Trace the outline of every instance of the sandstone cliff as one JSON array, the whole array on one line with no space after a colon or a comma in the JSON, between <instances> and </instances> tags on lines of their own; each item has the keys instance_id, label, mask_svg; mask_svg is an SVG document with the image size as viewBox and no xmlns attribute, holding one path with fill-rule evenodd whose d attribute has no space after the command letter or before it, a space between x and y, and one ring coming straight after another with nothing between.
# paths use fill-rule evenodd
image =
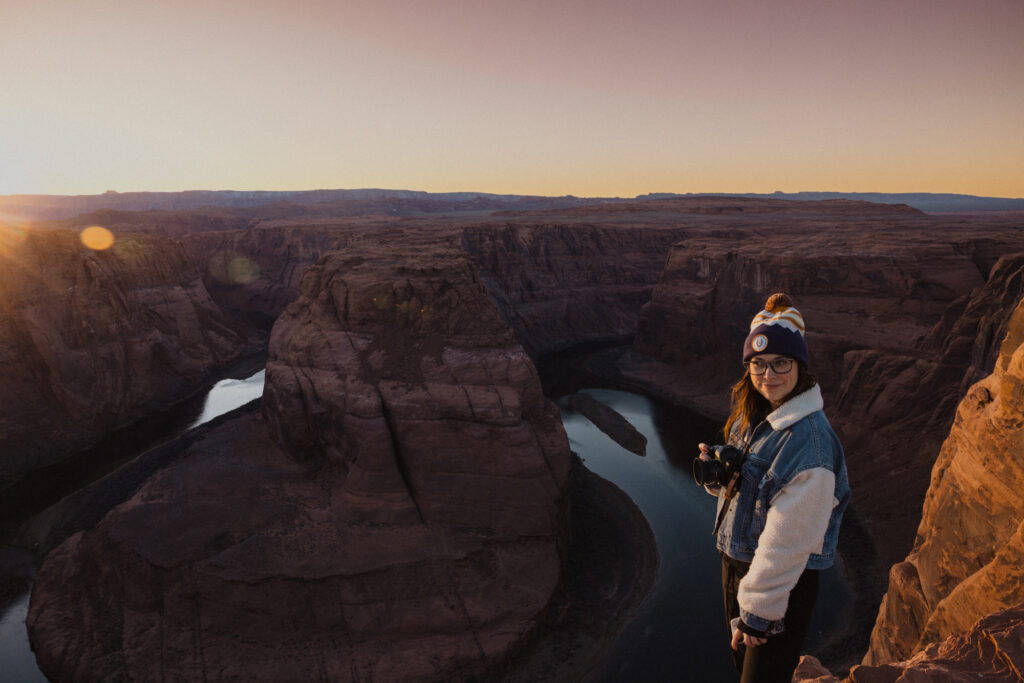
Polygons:
<instances>
[{"instance_id":1,"label":"sandstone cliff","mask_svg":"<svg viewBox=\"0 0 1024 683\"><path fill-rule=\"evenodd\" d=\"M345 649L358 664L347 676L387 675L384 652L408 648L411 663L430 648L442 653L435 675L464 666L477 671L527 634L557 572L552 569L562 546L560 439L520 344L535 355L585 341L636 336L635 355L653 368L646 383L713 415L720 414L747 322L772 289L789 289L808 319L814 366L828 393L827 406L846 443L855 499L880 543L881 563L902 558L912 540L932 461L951 420L958 390L986 371L1006 319L1003 301L1019 278L1020 260L999 256L1020 246L1018 225L924 216L910 209L848 202L694 199L487 217L315 220L304 218L220 226L183 238L192 265L217 305L271 322L298 296L275 330L264 418L222 427L95 530L70 541L48 563L33 623L52 670L80 676L145 664L146 652L159 651L182 676L199 675L215 659L222 672L238 671L225 654L233 615L261 613L239 652L279 672L301 659L309 615L340 592L342 606L324 615L330 642L306 639L313 651ZM101 596L77 601L54 586L96 583ZM470 460L467 445L487 440L501 455L482 464ZM282 634L278 622L301 626L269 655L264 634ZM528 596L512 607L501 590L493 604L482 595L501 585ZM448 442L455 443L452 472L432 454ZM132 624L122 635L110 626L82 635L81 623L120 623ZM272 587L265 605L244 588L250 580ZM150 529L163 529L166 548L142 539ZM531 567L531 586L516 583L514 567ZM170 220L160 228L176 235L193 228ZM308 290L299 281L327 251L340 248L309 272ZM153 644L158 629L174 634L166 645ZM54 616L62 599L75 607L64 617ZM335 676L339 662L324 660L321 669ZM234 595L222 613L202 613ZM400 577L393 600L385 577ZM444 304L438 317L425 300ZM111 567L95 560L107 552Z\"/></svg>"},{"instance_id":2,"label":"sandstone cliff","mask_svg":"<svg viewBox=\"0 0 1024 683\"><path fill-rule=\"evenodd\" d=\"M220 231L191 234L184 238L183 242L213 299L222 307L260 322L267 330L298 294L303 274L323 253L346 246L360 226L343 224L311 225L306 223L279 225L272 223L241 230Z\"/></svg>"},{"instance_id":3,"label":"sandstone cliff","mask_svg":"<svg viewBox=\"0 0 1024 683\"><path fill-rule=\"evenodd\" d=\"M408 680L456 680L478 676L522 642L536 626L558 584L566 541L566 509L570 454L556 408L543 398L534 368L487 297L470 258L458 249L422 245L354 248L324 256L304 277L300 296L279 319L272 334L263 414L223 423L89 531L73 536L45 559L33 591L28 626L41 669L56 680Z\"/></svg>"},{"instance_id":4,"label":"sandstone cliff","mask_svg":"<svg viewBox=\"0 0 1024 683\"><path fill-rule=\"evenodd\" d=\"M899 561L910 545L911 533L921 516L911 504L923 501L934 459L949 431L957 405L971 384L993 371L998 344L1005 336L1010 314L1024 291L1024 253L1003 257L993 266L985 283L951 303L937 323L915 343L917 347L854 349L844 355L844 376L835 400L834 423L843 435L845 448L855 455L856 464L851 466L851 480L863 501L872 508L867 521L880 545L880 555L886 567ZM898 485L901 495L894 496L888 482Z\"/></svg>"},{"instance_id":5,"label":"sandstone cliff","mask_svg":"<svg viewBox=\"0 0 1024 683\"><path fill-rule=\"evenodd\" d=\"M990 340L1007 318L1006 298L1018 285L1024 257L997 258L1000 252L1019 245L1015 232L978 226L959 226L946 241L935 240L931 219L839 220L826 231L796 217L787 225L744 226L691 236L672 247L662 278L640 316L634 350L663 362L652 369L637 361L631 369L652 378L651 384L670 385L680 398L713 414L724 414L729 384L741 375L738 354L750 320L771 291L790 291L807 321L812 368L824 388L827 411L844 442L855 499L885 567L899 560L911 545L931 467L965 381L991 369Z\"/></svg>"},{"instance_id":6,"label":"sandstone cliff","mask_svg":"<svg viewBox=\"0 0 1024 683\"><path fill-rule=\"evenodd\" d=\"M967 683L982 680L991 683L1019 683L1024 677L1024 602L1011 608L981 618L964 633L930 645L910 659L883 664L858 666L852 669L848 677L842 679L846 683L909 683L923 681ZM839 683L839 679L834 676L813 657L804 656L793 677L794 683Z\"/></svg>"},{"instance_id":7,"label":"sandstone cliff","mask_svg":"<svg viewBox=\"0 0 1024 683\"><path fill-rule=\"evenodd\" d=\"M181 245L156 236L119 235L112 249L100 252L85 249L74 232L28 233L25 239L0 251L0 373L3 377L0 396L0 490L14 483L28 472L52 464L74 450L89 445L105 433L191 394L209 373L240 357L249 341L234 329L209 296Z\"/></svg>"},{"instance_id":8,"label":"sandstone cliff","mask_svg":"<svg viewBox=\"0 0 1024 683\"><path fill-rule=\"evenodd\" d=\"M616 225L511 223L503 226L489 225L464 229L462 245L476 260L488 291L528 352L534 357L584 342L631 337L635 332L640 308L647 301L660 273L669 247L686 233L684 229L669 225L649 228L628 225Z\"/></svg>"},{"instance_id":9,"label":"sandstone cliff","mask_svg":"<svg viewBox=\"0 0 1024 683\"><path fill-rule=\"evenodd\" d=\"M271 428L297 457L337 461L351 473L345 484L355 503L366 498L376 507L385 499L422 521L490 526L488 506L495 506L495 525L521 524L518 534L549 534L558 510L536 504L537 496L558 500L567 475L566 442L556 408L543 398L535 369L486 295L471 260L463 251L440 245L423 248L365 246L330 255L306 274L303 296L278 320L272 337L264 404ZM461 506L473 500L474 520L463 518ZM316 396L316 411L309 410L309 395ZM510 516L519 499L527 504ZM450 518L447 508L454 507L457 516Z\"/></svg>"},{"instance_id":10,"label":"sandstone cliff","mask_svg":"<svg viewBox=\"0 0 1024 683\"><path fill-rule=\"evenodd\" d=\"M1024 601L1024 503L1019 490L1024 477L1024 300L1020 301L1012 317L992 375L974 385L958 407L954 425L935 462L915 544L907 559L892 568L888 593L884 597L865 663L874 664L905 659L928 644L966 631L979 617Z\"/></svg>"},{"instance_id":11,"label":"sandstone cliff","mask_svg":"<svg viewBox=\"0 0 1024 683\"><path fill-rule=\"evenodd\" d=\"M583 342L628 338L634 334L640 309L656 283L671 245L687 233L687 228L670 225L608 225L568 222L543 223L518 214L511 218L468 226L462 221L424 218L389 221L376 218L267 221L242 230L211 231L187 235L183 240L213 299L224 308L270 324L297 295L303 272L327 251L365 242L392 243L412 239L443 244L458 244L474 258L487 291L527 352L534 357Z\"/></svg>"}]
</instances>

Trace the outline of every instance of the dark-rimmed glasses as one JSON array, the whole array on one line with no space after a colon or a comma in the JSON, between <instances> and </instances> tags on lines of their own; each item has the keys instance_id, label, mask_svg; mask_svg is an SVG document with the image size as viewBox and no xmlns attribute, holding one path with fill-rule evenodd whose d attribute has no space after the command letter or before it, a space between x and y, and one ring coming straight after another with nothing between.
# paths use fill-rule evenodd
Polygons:
<instances>
[{"instance_id":1,"label":"dark-rimmed glasses","mask_svg":"<svg viewBox=\"0 0 1024 683\"><path fill-rule=\"evenodd\" d=\"M759 376L765 374L769 366L775 375L787 374L791 371L793 364L793 360L789 358L779 358L768 361L756 358L750 360L745 363L751 375Z\"/></svg>"}]
</instances>

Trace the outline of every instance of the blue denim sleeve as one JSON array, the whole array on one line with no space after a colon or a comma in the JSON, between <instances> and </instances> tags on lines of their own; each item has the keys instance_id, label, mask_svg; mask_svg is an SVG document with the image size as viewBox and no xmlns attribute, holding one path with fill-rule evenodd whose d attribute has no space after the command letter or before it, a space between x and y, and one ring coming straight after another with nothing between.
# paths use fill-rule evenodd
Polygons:
<instances>
[{"instance_id":1,"label":"blue denim sleeve","mask_svg":"<svg viewBox=\"0 0 1024 683\"><path fill-rule=\"evenodd\" d=\"M741 609L740 612L741 617L739 629L745 633L759 637L764 637L772 635L776 635L784 631L784 620L771 621L762 618L756 615Z\"/></svg>"}]
</instances>

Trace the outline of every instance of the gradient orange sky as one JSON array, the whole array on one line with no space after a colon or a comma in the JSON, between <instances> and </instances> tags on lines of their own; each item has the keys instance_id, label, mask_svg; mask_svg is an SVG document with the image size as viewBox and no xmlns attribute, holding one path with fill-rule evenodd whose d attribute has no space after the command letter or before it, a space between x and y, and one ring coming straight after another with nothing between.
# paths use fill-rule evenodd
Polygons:
<instances>
[{"instance_id":1,"label":"gradient orange sky","mask_svg":"<svg viewBox=\"0 0 1024 683\"><path fill-rule=\"evenodd\" d=\"M510 0L224 1L0 0L0 193L90 194L118 190L381 188L591 196L629 196L649 192L757 192L814 190L961 193L1024 197L1024 0Z\"/></svg>"}]
</instances>

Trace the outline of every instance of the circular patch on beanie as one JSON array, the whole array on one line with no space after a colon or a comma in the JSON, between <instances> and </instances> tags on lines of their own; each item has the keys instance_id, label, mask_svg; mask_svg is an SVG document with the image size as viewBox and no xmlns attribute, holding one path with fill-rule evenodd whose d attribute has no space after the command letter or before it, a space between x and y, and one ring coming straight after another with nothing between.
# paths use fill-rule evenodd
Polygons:
<instances>
[{"instance_id":1,"label":"circular patch on beanie","mask_svg":"<svg viewBox=\"0 0 1024 683\"><path fill-rule=\"evenodd\" d=\"M768 341L767 337L763 334L758 334L752 341L752 348L758 352L763 351L767 347Z\"/></svg>"}]
</instances>

